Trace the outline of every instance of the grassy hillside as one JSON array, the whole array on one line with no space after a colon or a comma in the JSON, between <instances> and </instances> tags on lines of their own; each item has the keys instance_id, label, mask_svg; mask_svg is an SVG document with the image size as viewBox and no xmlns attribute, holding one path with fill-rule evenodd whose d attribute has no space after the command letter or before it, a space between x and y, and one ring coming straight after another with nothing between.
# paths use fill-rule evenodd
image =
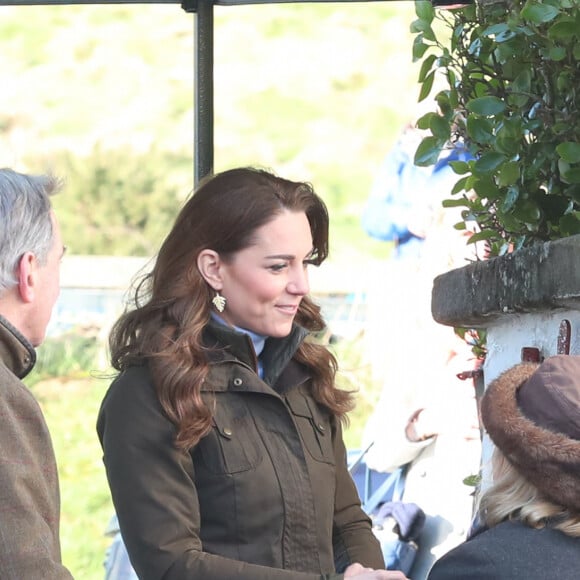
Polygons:
<instances>
[{"instance_id":1,"label":"grassy hillside","mask_svg":"<svg viewBox=\"0 0 580 580\"><path fill-rule=\"evenodd\" d=\"M71 203L64 194L56 203L64 218L64 233L72 253L147 253L159 243L159 231L146 232L152 239L138 249L123 246L122 223L114 221L120 197L132 199L150 184L172 203L164 212L169 223L177 206L192 187L193 131L193 16L172 5L0 7L0 64L4 79L0 100L0 164L31 170L52 169L68 178ZM216 171L240 164L263 165L291 178L311 180L331 208L333 259L383 254L384 246L367 238L359 225L360 212L377 166L392 144L404 122L413 116L417 91L415 66L411 62L411 36L408 30L414 15L414 3L393 1L362 3L327 3L215 7L215 159ZM147 184L135 178L135 173L147 171ZM86 230L91 236L78 237L78 230ZM151 200L155 212L159 213L158 200Z\"/></svg>"}]
</instances>

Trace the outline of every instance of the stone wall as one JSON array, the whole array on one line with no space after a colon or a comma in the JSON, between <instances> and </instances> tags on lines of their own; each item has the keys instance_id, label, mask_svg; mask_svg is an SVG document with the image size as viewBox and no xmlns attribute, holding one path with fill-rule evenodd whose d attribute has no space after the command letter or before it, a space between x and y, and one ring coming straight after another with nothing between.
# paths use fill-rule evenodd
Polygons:
<instances>
[{"instance_id":1,"label":"stone wall","mask_svg":"<svg viewBox=\"0 0 580 580\"><path fill-rule=\"evenodd\" d=\"M483 367L485 386L505 370L521 361L523 348L537 348L541 357L545 358L558 353L560 328L563 321L568 321L570 326L569 354L580 354L580 234L524 249L505 256L471 264L439 276L434 280L432 294L432 315L437 322L450 326L487 329L487 356ZM491 447L490 442L484 439L484 478L487 474L486 463Z\"/></svg>"}]
</instances>

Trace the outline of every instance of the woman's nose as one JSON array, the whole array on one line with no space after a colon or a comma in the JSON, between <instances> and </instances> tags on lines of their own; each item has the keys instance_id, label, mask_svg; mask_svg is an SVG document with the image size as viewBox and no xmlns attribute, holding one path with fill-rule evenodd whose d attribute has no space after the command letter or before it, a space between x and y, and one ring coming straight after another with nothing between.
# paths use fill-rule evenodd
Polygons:
<instances>
[{"instance_id":1,"label":"woman's nose","mask_svg":"<svg viewBox=\"0 0 580 580\"><path fill-rule=\"evenodd\" d=\"M310 289L309 285L308 272L305 267L300 267L295 269L289 282L287 286L288 293L299 295L307 295Z\"/></svg>"}]
</instances>

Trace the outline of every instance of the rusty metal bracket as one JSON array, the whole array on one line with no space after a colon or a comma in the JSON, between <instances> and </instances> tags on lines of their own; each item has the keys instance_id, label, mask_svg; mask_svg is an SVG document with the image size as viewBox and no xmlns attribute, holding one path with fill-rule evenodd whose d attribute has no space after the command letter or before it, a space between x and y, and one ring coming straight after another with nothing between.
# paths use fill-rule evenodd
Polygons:
<instances>
[{"instance_id":1,"label":"rusty metal bracket","mask_svg":"<svg viewBox=\"0 0 580 580\"><path fill-rule=\"evenodd\" d=\"M457 373L457 378L461 380L474 379L474 380L482 376L483 376L483 369L480 367L475 369L461 372Z\"/></svg>"},{"instance_id":2,"label":"rusty metal bracket","mask_svg":"<svg viewBox=\"0 0 580 580\"><path fill-rule=\"evenodd\" d=\"M560 324L559 329L557 344L557 354L562 354L569 355L570 353L571 328L570 321L566 319L563 319Z\"/></svg>"},{"instance_id":3,"label":"rusty metal bracket","mask_svg":"<svg viewBox=\"0 0 580 580\"><path fill-rule=\"evenodd\" d=\"M557 341L557 355L570 355L571 330L571 325L569 319L563 319L559 326ZM523 347L521 350L521 362L533 362L538 363L542 361L543 357L541 356L540 349L535 347Z\"/></svg>"},{"instance_id":4,"label":"rusty metal bracket","mask_svg":"<svg viewBox=\"0 0 580 580\"><path fill-rule=\"evenodd\" d=\"M541 362L542 357L541 356L540 349L536 347L523 347L521 350L521 362L532 362L537 363Z\"/></svg>"}]
</instances>

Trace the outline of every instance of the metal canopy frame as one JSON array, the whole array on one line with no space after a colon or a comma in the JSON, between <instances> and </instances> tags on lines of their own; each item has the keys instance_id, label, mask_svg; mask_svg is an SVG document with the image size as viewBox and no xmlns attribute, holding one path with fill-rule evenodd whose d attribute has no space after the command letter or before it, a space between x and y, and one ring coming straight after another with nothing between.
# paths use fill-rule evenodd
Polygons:
<instances>
[{"instance_id":1,"label":"metal canopy frame","mask_svg":"<svg viewBox=\"0 0 580 580\"><path fill-rule=\"evenodd\" d=\"M186 13L195 13L194 32L194 142L194 179L196 186L204 176L212 173L214 162L214 83L213 79L214 57L214 6L224 6L262 4L316 3L336 3L400 1L406 0L182 0L114 0L0 0L0 6L96 5L145 4L179 4Z\"/></svg>"}]
</instances>

